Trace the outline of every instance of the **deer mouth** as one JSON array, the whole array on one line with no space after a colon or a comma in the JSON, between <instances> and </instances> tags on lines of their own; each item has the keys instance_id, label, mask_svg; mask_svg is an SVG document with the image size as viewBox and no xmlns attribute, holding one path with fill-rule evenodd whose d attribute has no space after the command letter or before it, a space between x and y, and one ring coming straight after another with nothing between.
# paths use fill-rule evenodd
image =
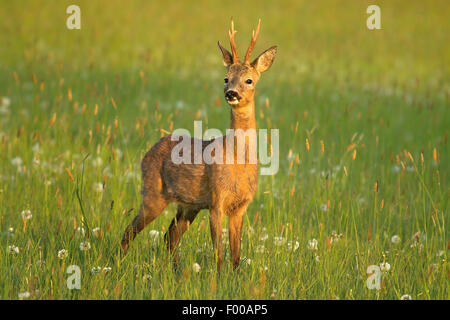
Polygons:
<instances>
[{"instance_id":1,"label":"deer mouth","mask_svg":"<svg viewBox=\"0 0 450 320\"><path fill-rule=\"evenodd\" d=\"M231 97L233 98L228 98L226 99L229 104L231 105L235 105L239 104L240 99L236 97Z\"/></svg>"},{"instance_id":2,"label":"deer mouth","mask_svg":"<svg viewBox=\"0 0 450 320\"><path fill-rule=\"evenodd\" d=\"M225 97L227 101L230 105L234 105L239 104L239 102L241 99L241 97L237 91L232 90L228 90L225 94Z\"/></svg>"}]
</instances>

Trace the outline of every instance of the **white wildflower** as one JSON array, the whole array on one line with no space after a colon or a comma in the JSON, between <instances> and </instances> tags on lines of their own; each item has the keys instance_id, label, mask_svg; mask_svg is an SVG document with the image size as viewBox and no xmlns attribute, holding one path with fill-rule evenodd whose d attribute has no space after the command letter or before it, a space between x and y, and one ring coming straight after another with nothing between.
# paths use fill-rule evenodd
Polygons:
<instances>
[{"instance_id":1,"label":"white wildflower","mask_svg":"<svg viewBox=\"0 0 450 320\"><path fill-rule=\"evenodd\" d=\"M407 294L405 294L401 296L400 300L412 300L412 299L411 295Z\"/></svg>"},{"instance_id":2,"label":"white wildflower","mask_svg":"<svg viewBox=\"0 0 450 320\"><path fill-rule=\"evenodd\" d=\"M90 249L91 247L90 243L86 241L87 242L81 242L80 245L80 250L82 251L86 251Z\"/></svg>"},{"instance_id":3,"label":"white wildflower","mask_svg":"<svg viewBox=\"0 0 450 320\"><path fill-rule=\"evenodd\" d=\"M7 97L1 97L0 99L2 107L3 106L9 107L10 105L10 99Z\"/></svg>"},{"instance_id":4,"label":"white wildflower","mask_svg":"<svg viewBox=\"0 0 450 320\"><path fill-rule=\"evenodd\" d=\"M45 260L37 260L35 263L36 266L39 267L43 268L44 267L46 263Z\"/></svg>"},{"instance_id":5,"label":"white wildflower","mask_svg":"<svg viewBox=\"0 0 450 320\"><path fill-rule=\"evenodd\" d=\"M95 227L92 231L93 235L97 238L100 238L101 236L101 228L97 227Z\"/></svg>"},{"instance_id":6,"label":"white wildflower","mask_svg":"<svg viewBox=\"0 0 450 320\"><path fill-rule=\"evenodd\" d=\"M343 233L339 234L335 231L332 231L331 236L331 243L334 243L340 240L343 236Z\"/></svg>"},{"instance_id":7,"label":"white wildflower","mask_svg":"<svg viewBox=\"0 0 450 320\"><path fill-rule=\"evenodd\" d=\"M24 220L28 220L32 218L32 216L31 211L27 209L28 210L23 210L21 213L23 221Z\"/></svg>"},{"instance_id":8,"label":"white wildflower","mask_svg":"<svg viewBox=\"0 0 450 320\"><path fill-rule=\"evenodd\" d=\"M194 263L193 266L193 271L197 273L199 273L201 269L201 267L198 263Z\"/></svg>"},{"instance_id":9,"label":"white wildflower","mask_svg":"<svg viewBox=\"0 0 450 320\"><path fill-rule=\"evenodd\" d=\"M60 260L61 258L61 260L66 258L68 255L68 251L65 249L61 249L63 250L59 250L57 255Z\"/></svg>"},{"instance_id":10,"label":"white wildflower","mask_svg":"<svg viewBox=\"0 0 450 320\"><path fill-rule=\"evenodd\" d=\"M289 241L287 244L289 252L290 251L296 251L299 247L299 243L298 241L292 242L294 241Z\"/></svg>"},{"instance_id":11,"label":"white wildflower","mask_svg":"<svg viewBox=\"0 0 450 320\"><path fill-rule=\"evenodd\" d=\"M0 97L0 115L5 115L9 114L10 110L9 111L10 102L9 98L5 97Z\"/></svg>"},{"instance_id":12,"label":"white wildflower","mask_svg":"<svg viewBox=\"0 0 450 320\"><path fill-rule=\"evenodd\" d=\"M102 270L102 271L104 274L108 274L112 269L111 267L104 267Z\"/></svg>"},{"instance_id":13,"label":"white wildflower","mask_svg":"<svg viewBox=\"0 0 450 320\"><path fill-rule=\"evenodd\" d=\"M143 281L147 281L152 279L152 278L151 274L147 274L143 276Z\"/></svg>"},{"instance_id":14,"label":"white wildflower","mask_svg":"<svg viewBox=\"0 0 450 320\"><path fill-rule=\"evenodd\" d=\"M18 247L14 245L10 245L9 247L8 245L8 250L9 254L19 254L20 252L20 251Z\"/></svg>"},{"instance_id":15,"label":"white wildflower","mask_svg":"<svg viewBox=\"0 0 450 320\"><path fill-rule=\"evenodd\" d=\"M155 230L150 230L149 233L150 237L153 242L156 242L159 238L161 234L159 231Z\"/></svg>"},{"instance_id":16,"label":"white wildflower","mask_svg":"<svg viewBox=\"0 0 450 320\"><path fill-rule=\"evenodd\" d=\"M91 270L91 274L97 274L101 272L102 268L98 266L97 267L93 267Z\"/></svg>"},{"instance_id":17,"label":"white wildflower","mask_svg":"<svg viewBox=\"0 0 450 320\"><path fill-rule=\"evenodd\" d=\"M21 167L23 163L23 161L20 157L16 157L12 159L11 162L13 166L17 167Z\"/></svg>"},{"instance_id":18,"label":"white wildflower","mask_svg":"<svg viewBox=\"0 0 450 320\"><path fill-rule=\"evenodd\" d=\"M126 175L126 179L129 180L139 179L140 176L138 172L132 171L128 171Z\"/></svg>"},{"instance_id":19,"label":"white wildflower","mask_svg":"<svg viewBox=\"0 0 450 320\"><path fill-rule=\"evenodd\" d=\"M269 237L269 236L267 233L262 235L261 234L260 241L264 241L268 239Z\"/></svg>"},{"instance_id":20,"label":"white wildflower","mask_svg":"<svg viewBox=\"0 0 450 320\"><path fill-rule=\"evenodd\" d=\"M82 227L78 227L76 230L76 232L82 235L83 237L85 234L85 229Z\"/></svg>"},{"instance_id":21,"label":"white wildflower","mask_svg":"<svg viewBox=\"0 0 450 320\"><path fill-rule=\"evenodd\" d=\"M33 157L32 164L37 167L40 166L40 162L39 158L35 157Z\"/></svg>"},{"instance_id":22,"label":"white wildflower","mask_svg":"<svg viewBox=\"0 0 450 320\"><path fill-rule=\"evenodd\" d=\"M117 148L115 149L114 150L115 154L116 152L117 157L119 160L123 158L123 154L122 150L121 150Z\"/></svg>"},{"instance_id":23,"label":"white wildflower","mask_svg":"<svg viewBox=\"0 0 450 320\"><path fill-rule=\"evenodd\" d=\"M287 241L282 237L274 237L274 243L276 246L280 246L284 244Z\"/></svg>"},{"instance_id":24,"label":"white wildflower","mask_svg":"<svg viewBox=\"0 0 450 320\"><path fill-rule=\"evenodd\" d=\"M410 246L411 248L415 248L419 250L419 251L423 249L424 246L423 245L421 242L421 238L423 240L425 240L425 235L424 235L419 232L418 232L414 234L411 241L412 242Z\"/></svg>"},{"instance_id":25,"label":"white wildflower","mask_svg":"<svg viewBox=\"0 0 450 320\"><path fill-rule=\"evenodd\" d=\"M22 292L18 294L18 298L22 300L25 299L29 298L31 296L30 292L26 291L24 292Z\"/></svg>"},{"instance_id":26,"label":"white wildflower","mask_svg":"<svg viewBox=\"0 0 450 320\"><path fill-rule=\"evenodd\" d=\"M184 101L180 100L178 102L177 100L175 107L178 109L182 109L186 106L185 105Z\"/></svg>"},{"instance_id":27,"label":"white wildflower","mask_svg":"<svg viewBox=\"0 0 450 320\"><path fill-rule=\"evenodd\" d=\"M32 151L35 153L40 153L40 147L39 143L35 143L32 148Z\"/></svg>"},{"instance_id":28,"label":"white wildflower","mask_svg":"<svg viewBox=\"0 0 450 320\"><path fill-rule=\"evenodd\" d=\"M383 272L388 272L390 269L390 264L386 262L384 262L380 264L380 270Z\"/></svg>"},{"instance_id":29,"label":"white wildflower","mask_svg":"<svg viewBox=\"0 0 450 320\"><path fill-rule=\"evenodd\" d=\"M317 239L311 239L313 240L309 240L307 247L308 249L313 250L318 250L318 243Z\"/></svg>"},{"instance_id":30,"label":"white wildflower","mask_svg":"<svg viewBox=\"0 0 450 320\"><path fill-rule=\"evenodd\" d=\"M93 159L92 162L93 166L96 167L100 167L103 163L103 161L101 157L97 157Z\"/></svg>"},{"instance_id":31,"label":"white wildflower","mask_svg":"<svg viewBox=\"0 0 450 320\"><path fill-rule=\"evenodd\" d=\"M93 186L93 190L96 192L100 193L104 191L104 187L102 182L101 184L100 182L98 183L94 183Z\"/></svg>"}]
</instances>

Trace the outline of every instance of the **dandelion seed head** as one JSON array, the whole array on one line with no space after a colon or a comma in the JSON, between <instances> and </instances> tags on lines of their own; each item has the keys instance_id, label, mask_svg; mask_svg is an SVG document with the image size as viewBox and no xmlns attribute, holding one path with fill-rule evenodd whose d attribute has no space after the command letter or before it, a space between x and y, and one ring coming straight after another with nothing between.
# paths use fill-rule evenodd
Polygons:
<instances>
[{"instance_id":1,"label":"dandelion seed head","mask_svg":"<svg viewBox=\"0 0 450 320\"><path fill-rule=\"evenodd\" d=\"M393 235L395 236L392 236L391 241L393 244L399 244L401 242L401 238L397 235Z\"/></svg>"},{"instance_id":2,"label":"dandelion seed head","mask_svg":"<svg viewBox=\"0 0 450 320\"><path fill-rule=\"evenodd\" d=\"M90 242L86 242L88 241L84 242L81 242L80 245L80 250L82 251L86 251L90 249L91 247L91 246Z\"/></svg>"}]
</instances>

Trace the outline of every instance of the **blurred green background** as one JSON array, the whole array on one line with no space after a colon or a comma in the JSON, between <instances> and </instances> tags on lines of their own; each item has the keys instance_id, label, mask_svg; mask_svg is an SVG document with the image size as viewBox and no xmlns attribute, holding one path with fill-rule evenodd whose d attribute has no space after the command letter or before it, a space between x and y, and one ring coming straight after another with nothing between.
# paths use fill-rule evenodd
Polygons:
<instances>
[{"instance_id":1,"label":"blurred green background","mask_svg":"<svg viewBox=\"0 0 450 320\"><path fill-rule=\"evenodd\" d=\"M448 299L448 265L449 179L450 15L450 1L233 1L18 1L0 0L0 270L0 298L13 300L26 290L32 298L211 299L397 299L408 293L414 299ZM161 241L155 246L149 230L166 231L176 207L170 207L137 238L125 259L120 258L118 246L124 229L138 211L140 200L140 160L149 147L167 132L179 127L193 130L193 120L204 120L203 128L212 127L224 130L229 126L229 108L222 97L224 69L216 41L228 46L229 18L234 17L238 50L243 56L259 17L262 21L260 35L253 56L276 44L279 52L271 69L263 75L256 92L256 114L258 127L280 129L280 170L275 176L260 176L257 196L247 210L242 244L243 270L238 276L230 270L228 255L222 277L216 277L206 211L201 212L182 242L181 274L167 265L167 254ZM392 269L383 275L382 290L368 290L365 284L367 266L388 262ZM67 291L65 268L70 264L80 265L85 275L82 291ZM66 8L73 3L81 7L81 30L66 29ZM367 30L367 5L380 5L382 30ZM76 231L83 223L102 229L102 238ZM91 275L92 267L113 267L109 275ZM84 190L84 217L75 194L77 190ZM25 227L20 212L29 208L33 216ZM86 252L79 250L80 241L91 241L92 249ZM61 248L70 252L65 261L56 257ZM202 265L199 275L191 270L194 263ZM313 238L319 242L317 250L308 245ZM19 254L9 252L12 245L19 247ZM89 155L84 172L82 168L83 158ZM395 234L401 241L390 241ZM84 186L79 184L83 172Z\"/></svg>"},{"instance_id":2,"label":"blurred green background","mask_svg":"<svg viewBox=\"0 0 450 320\"><path fill-rule=\"evenodd\" d=\"M228 45L227 32L230 18L234 17L238 32L237 41L240 51L244 52L258 18L262 18L262 28L255 52L261 51L274 44L279 46L279 56L270 77L281 81L298 77L315 76L339 77L351 81L369 80L376 81L414 81L418 78L436 82L448 80L449 50L449 21L450 9L447 1L376 1L381 9L382 30L371 31L366 28L366 7L374 1L272 1L264 3L256 1L231 2L221 1L170 2L164 1L130 1L125 4L121 1L10 1L2 0L0 41L2 45L0 55L2 65L16 68L44 63L81 68L87 66L105 71L135 70L173 72L182 78L206 77L216 75L220 70L221 63L216 44L217 39ZM66 7L75 3L81 7L82 30L73 31L66 28Z\"/></svg>"}]
</instances>

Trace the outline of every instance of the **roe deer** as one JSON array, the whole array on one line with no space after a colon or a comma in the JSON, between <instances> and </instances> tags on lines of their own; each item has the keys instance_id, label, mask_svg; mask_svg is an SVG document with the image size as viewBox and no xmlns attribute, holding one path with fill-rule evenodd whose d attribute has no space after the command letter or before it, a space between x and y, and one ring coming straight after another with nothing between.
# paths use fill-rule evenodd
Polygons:
<instances>
[{"instance_id":1,"label":"roe deer","mask_svg":"<svg viewBox=\"0 0 450 320\"><path fill-rule=\"evenodd\" d=\"M165 235L165 242L176 263L177 258L174 254L181 238L200 210L210 209L210 230L217 266L219 273L223 259L222 240L222 219L225 214L229 217L229 238L233 268L238 268L240 260L241 233L244 215L247 207L255 195L257 189L258 163L249 163L249 143L245 140L246 157L244 163L221 164L217 163L208 164L203 160L198 164L175 164L171 159L172 150L177 143L169 135L160 139L146 154L141 163L143 183L142 194L143 198L139 213L125 231L121 244L123 254L127 252L131 240L160 214L170 202L178 203L176 216L172 221L168 231ZM260 19L254 32L243 63L239 61L234 38L235 32L232 20L229 35L232 54L218 42L218 46L222 54L223 62L227 69L224 86L225 98L231 108L231 129L256 130L254 97L255 87L262 73L271 67L277 51L277 46L270 47L250 63L250 57L259 33ZM203 150L213 141L220 143L222 152L226 154L228 135L209 141L203 140L199 142ZM193 146L196 139L188 138ZM236 137L232 136L233 142Z\"/></svg>"}]
</instances>

